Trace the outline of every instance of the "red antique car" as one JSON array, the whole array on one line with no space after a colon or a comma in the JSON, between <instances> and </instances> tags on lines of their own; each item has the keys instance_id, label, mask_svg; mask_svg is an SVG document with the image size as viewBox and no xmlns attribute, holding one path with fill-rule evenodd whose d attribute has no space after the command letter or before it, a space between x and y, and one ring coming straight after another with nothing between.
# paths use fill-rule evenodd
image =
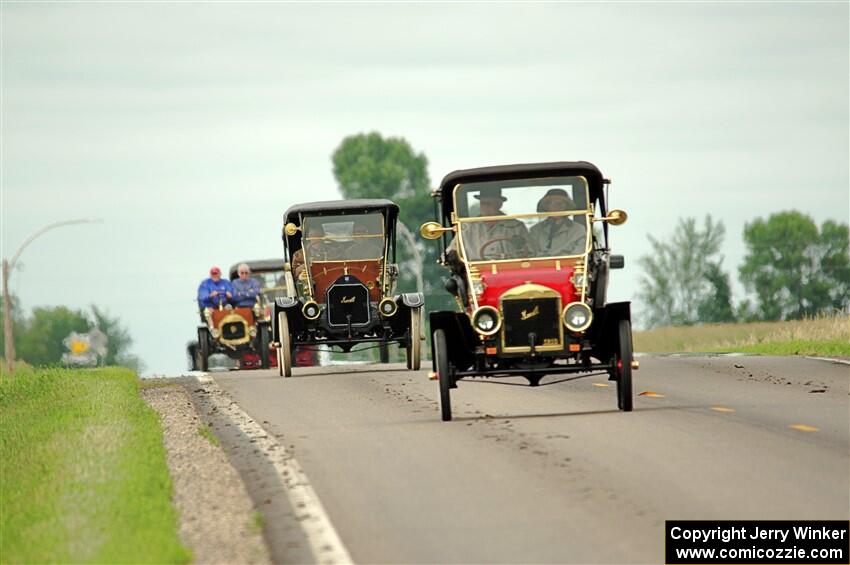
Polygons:
<instances>
[{"instance_id":1,"label":"red antique car","mask_svg":"<svg viewBox=\"0 0 850 565\"><path fill-rule=\"evenodd\" d=\"M450 271L444 286L455 298L460 311L431 312L433 370L439 381L443 421L452 419L450 392L462 378L523 376L535 387L545 375L606 372L617 383L618 407L626 412L632 410L632 370L639 365L633 360L629 302L608 303L606 298L609 270L623 267L623 257L609 253L608 224L619 225L627 220L622 210L607 211L604 188L609 182L594 165L586 162L557 162L460 170L447 175L433 194L438 204L438 221L422 225L421 236L442 241L442 264Z\"/></svg>"}]
</instances>

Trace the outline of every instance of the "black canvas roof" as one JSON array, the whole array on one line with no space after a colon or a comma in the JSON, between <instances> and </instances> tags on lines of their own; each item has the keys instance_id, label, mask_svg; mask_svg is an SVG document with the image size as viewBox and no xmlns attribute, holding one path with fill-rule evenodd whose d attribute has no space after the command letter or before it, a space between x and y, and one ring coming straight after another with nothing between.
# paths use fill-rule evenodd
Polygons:
<instances>
[{"instance_id":1,"label":"black canvas roof","mask_svg":"<svg viewBox=\"0 0 850 565\"><path fill-rule=\"evenodd\" d=\"M284 214L284 223L292 222L300 226L299 215L322 215L353 214L376 211L384 211L391 226L394 224L399 209L397 205L388 199L353 199L347 200L323 201L297 204L290 207Z\"/></svg>"},{"instance_id":2,"label":"black canvas roof","mask_svg":"<svg viewBox=\"0 0 850 565\"><path fill-rule=\"evenodd\" d=\"M291 222L300 227L300 216L342 215L349 214L359 214L373 212L384 212L387 236L394 242L395 238L395 228L399 210L398 206L389 199L353 199L348 200L323 201L297 204L292 206L284 213L284 225ZM293 236L283 235L284 246L288 249L289 258L301 247L301 232L299 231Z\"/></svg>"},{"instance_id":3,"label":"black canvas roof","mask_svg":"<svg viewBox=\"0 0 850 565\"><path fill-rule=\"evenodd\" d=\"M443 216L449 216L453 208L452 190L458 184L489 181L541 178L557 176L583 176L587 179L591 202L599 201L601 210L605 211L604 192L604 177L597 167L589 162L581 161L577 162L557 162L507 165L458 170L452 172L445 176L440 185Z\"/></svg>"},{"instance_id":4,"label":"black canvas roof","mask_svg":"<svg viewBox=\"0 0 850 565\"><path fill-rule=\"evenodd\" d=\"M246 263L253 272L276 271L283 271L285 260L282 258L277 258L275 259L249 260L240 261L231 266L229 270L229 275L232 280L238 277L238 266L242 263Z\"/></svg>"}]
</instances>

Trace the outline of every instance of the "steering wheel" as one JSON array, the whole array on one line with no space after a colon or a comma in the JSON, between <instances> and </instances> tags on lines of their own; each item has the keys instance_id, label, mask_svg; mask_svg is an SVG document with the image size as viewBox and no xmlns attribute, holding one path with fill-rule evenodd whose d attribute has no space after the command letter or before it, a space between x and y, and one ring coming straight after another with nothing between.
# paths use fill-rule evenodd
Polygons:
<instances>
[{"instance_id":1,"label":"steering wheel","mask_svg":"<svg viewBox=\"0 0 850 565\"><path fill-rule=\"evenodd\" d=\"M480 246L479 253L479 258L484 258L485 254L485 250L493 244L504 241L511 241L514 239L511 237L497 237L489 240L484 243Z\"/></svg>"}]
</instances>

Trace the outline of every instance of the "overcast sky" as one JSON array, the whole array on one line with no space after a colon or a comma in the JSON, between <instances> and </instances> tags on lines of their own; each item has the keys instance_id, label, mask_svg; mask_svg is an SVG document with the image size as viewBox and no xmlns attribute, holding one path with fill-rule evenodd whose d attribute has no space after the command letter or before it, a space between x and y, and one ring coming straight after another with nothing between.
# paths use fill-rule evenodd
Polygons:
<instances>
[{"instance_id":1,"label":"overcast sky","mask_svg":"<svg viewBox=\"0 0 850 565\"><path fill-rule=\"evenodd\" d=\"M46 234L27 249L11 284L26 310L38 305L101 306L123 319L149 372L173 374L185 368L185 345L196 332L195 290L213 263L225 268L242 259L280 256L281 213L295 202L338 198L329 155L346 135L370 131L402 137L428 156L432 186L451 170L488 165L559 160L589 160L611 178L610 203L629 212L629 223L612 229L614 251L625 255L627 268L612 282L611 299L633 299L638 289L637 257L648 252L647 234L664 238L679 217L712 214L727 225L724 267L735 277L744 252L741 232L747 220L794 208L815 218L848 221L850 18L847 1L771 3L358 3L2 3L2 253L7 259L30 233L51 222L82 217L101 217L104 223L68 227Z\"/></svg>"}]
</instances>

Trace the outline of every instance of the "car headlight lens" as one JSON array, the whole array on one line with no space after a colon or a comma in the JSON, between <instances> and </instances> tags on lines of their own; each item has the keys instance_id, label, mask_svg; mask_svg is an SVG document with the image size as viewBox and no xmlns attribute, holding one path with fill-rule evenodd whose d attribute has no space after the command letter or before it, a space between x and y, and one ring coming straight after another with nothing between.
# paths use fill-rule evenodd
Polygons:
<instances>
[{"instance_id":1,"label":"car headlight lens","mask_svg":"<svg viewBox=\"0 0 850 565\"><path fill-rule=\"evenodd\" d=\"M382 315L386 317L393 316L396 312L398 308L397 304L393 298L387 297L380 301L379 308Z\"/></svg>"},{"instance_id":2,"label":"car headlight lens","mask_svg":"<svg viewBox=\"0 0 850 565\"><path fill-rule=\"evenodd\" d=\"M302 315L309 320L313 320L319 317L321 310L319 306L316 302L312 301L307 301L302 307Z\"/></svg>"},{"instance_id":3,"label":"car headlight lens","mask_svg":"<svg viewBox=\"0 0 850 565\"><path fill-rule=\"evenodd\" d=\"M472 319L473 326L480 334L488 336L494 334L500 329L501 323L501 317L496 309L491 306L483 306L474 312Z\"/></svg>"},{"instance_id":4,"label":"car headlight lens","mask_svg":"<svg viewBox=\"0 0 850 565\"><path fill-rule=\"evenodd\" d=\"M579 302L575 302L568 305L564 310L562 318L564 323L567 328L574 332L580 332L586 330L590 325L592 321L592 311L585 303Z\"/></svg>"}]
</instances>

